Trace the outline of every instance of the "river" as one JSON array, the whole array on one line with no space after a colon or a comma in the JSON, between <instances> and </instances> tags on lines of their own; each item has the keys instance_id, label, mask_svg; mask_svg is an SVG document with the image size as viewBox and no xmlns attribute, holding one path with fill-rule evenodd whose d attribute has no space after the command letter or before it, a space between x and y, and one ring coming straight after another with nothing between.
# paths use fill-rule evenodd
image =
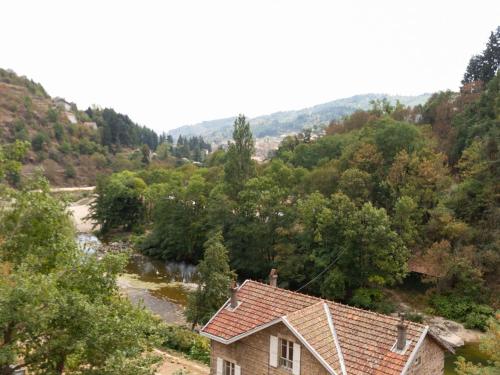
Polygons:
<instances>
[{"instance_id":1,"label":"river","mask_svg":"<svg viewBox=\"0 0 500 375\"><path fill-rule=\"evenodd\" d=\"M125 268L125 272L118 277L117 283L122 294L127 295L132 302L143 305L168 323L184 324L185 320L183 312L187 301L188 292L196 287L196 267L182 262L168 262L157 260L138 254L133 254ZM100 245L100 241L93 235L86 233L80 233L77 238L78 243L83 251L92 252Z\"/></svg>"}]
</instances>

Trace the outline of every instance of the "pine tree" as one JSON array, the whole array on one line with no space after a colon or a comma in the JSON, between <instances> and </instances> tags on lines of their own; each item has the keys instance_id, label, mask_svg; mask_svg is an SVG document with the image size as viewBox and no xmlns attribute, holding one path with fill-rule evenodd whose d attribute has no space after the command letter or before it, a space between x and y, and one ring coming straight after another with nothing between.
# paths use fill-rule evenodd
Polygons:
<instances>
[{"instance_id":1,"label":"pine tree","mask_svg":"<svg viewBox=\"0 0 500 375\"><path fill-rule=\"evenodd\" d=\"M462 83L463 85L476 81L481 81L486 84L492 79L494 78L500 66L500 25L495 32L491 32L488 42L485 49L482 54L473 56L470 60L463 78Z\"/></svg>"},{"instance_id":2,"label":"pine tree","mask_svg":"<svg viewBox=\"0 0 500 375\"><path fill-rule=\"evenodd\" d=\"M217 230L205 243L204 259L198 264L199 284L197 290L189 296L188 303L185 314L186 314L187 320L191 322L194 328L198 323L202 324L206 323L222 304L227 300L230 284L235 275L230 269L228 252L222 241L224 241L221 230Z\"/></svg>"}]
</instances>

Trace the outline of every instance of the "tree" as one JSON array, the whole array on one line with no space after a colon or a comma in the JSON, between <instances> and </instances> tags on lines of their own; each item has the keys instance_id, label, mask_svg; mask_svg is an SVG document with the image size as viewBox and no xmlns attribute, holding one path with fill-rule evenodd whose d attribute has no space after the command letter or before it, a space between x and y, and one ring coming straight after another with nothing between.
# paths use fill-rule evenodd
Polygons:
<instances>
[{"instance_id":1,"label":"tree","mask_svg":"<svg viewBox=\"0 0 500 375\"><path fill-rule=\"evenodd\" d=\"M229 143L224 170L225 172L225 182L230 196L234 199L238 196L236 195L243 189L245 182L255 174L255 167L252 158L254 151L254 142L250 126L244 115L239 115L234 123L233 134L233 142Z\"/></svg>"},{"instance_id":2,"label":"tree","mask_svg":"<svg viewBox=\"0 0 500 375\"><path fill-rule=\"evenodd\" d=\"M36 186L41 190L22 192L8 192L13 205L0 213L0 375L12 375L17 368L26 367L30 373L43 375L64 374L112 375L125 374L152 375L158 358L152 353L153 346L160 343L158 323L145 309L135 307L117 292L116 277L123 269L127 260L124 255L108 255L99 260L97 254L84 253L77 247L72 226L64 202L50 195L47 183Z\"/></svg>"},{"instance_id":3,"label":"tree","mask_svg":"<svg viewBox=\"0 0 500 375\"><path fill-rule=\"evenodd\" d=\"M482 54L473 56L470 60L463 78L462 83L463 85L477 81L481 81L486 84L495 77L500 66L500 25L495 31L492 31L486 46Z\"/></svg>"},{"instance_id":4,"label":"tree","mask_svg":"<svg viewBox=\"0 0 500 375\"><path fill-rule=\"evenodd\" d=\"M133 173L128 171L124 171L109 177L104 177L98 180L96 187L96 191L97 197L91 205L91 212L90 216L94 221L100 225L102 233L107 233L110 229L123 227L126 230L130 231L136 226L142 224L144 220L145 214L144 194L146 187L144 181Z\"/></svg>"},{"instance_id":5,"label":"tree","mask_svg":"<svg viewBox=\"0 0 500 375\"><path fill-rule=\"evenodd\" d=\"M481 352L486 354L490 359L488 366L477 365L466 361L463 357L459 357L457 362L455 362L457 366L455 370L458 375L495 375L499 373L500 369L500 314L497 313L496 317L490 319L488 328L486 334L482 340L480 346Z\"/></svg>"},{"instance_id":6,"label":"tree","mask_svg":"<svg viewBox=\"0 0 500 375\"><path fill-rule=\"evenodd\" d=\"M150 153L151 153L150 149L147 144L143 144L140 149L142 157L141 161L143 165L147 166L150 162Z\"/></svg>"},{"instance_id":7,"label":"tree","mask_svg":"<svg viewBox=\"0 0 500 375\"><path fill-rule=\"evenodd\" d=\"M11 185L16 186L20 183L20 173L23 159L24 159L29 149L30 145L27 141L16 140L14 143L7 144L0 147L0 183L4 177Z\"/></svg>"},{"instance_id":8,"label":"tree","mask_svg":"<svg viewBox=\"0 0 500 375\"><path fill-rule=\"evenodd\" d=\"M185 314L187 318L192 324L193 328L198 324L205 324L210 318L223 304L227 300L230 285L235 276L230 269L228 252L223 243L223 238L221 230L216 230L209 238L204 245L205 250L203 259L198 265L199 282L197 290L189 296L188 303Z\"/></svg>"},{"instance_id":9,"label":"tree","mask_svg":"<svg viewBox=\"0 0 500 375\"><path fill-rule=\"evenodd\" d=\"M371 193L372 186L371 175L364 171L360 170L356 168L350 168L343 172L340 178L339 184L339 188L342 192L348 196L355 202L359 205L369 200Z\"/></svg>"}]
</instances>

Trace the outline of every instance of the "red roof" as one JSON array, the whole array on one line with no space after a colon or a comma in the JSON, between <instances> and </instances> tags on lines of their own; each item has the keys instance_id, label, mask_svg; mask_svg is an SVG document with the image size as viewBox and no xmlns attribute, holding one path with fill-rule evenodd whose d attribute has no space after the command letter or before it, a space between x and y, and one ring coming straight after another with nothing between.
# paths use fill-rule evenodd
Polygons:
<instances>
[{"instance_id":1,"label":"red roof","mask_svg":"<svg viewBox=\"0 0 500 375\"><path fill-rule=\"evenodd\" d=\"M408 361L418 341L423 339L427 332L427 326L406 321L408 346L404 353L394 352L393 347L397 338L397 328L398 318L379 314L260 283L248 280L241 285L236 293L239 304L237 308L233 310L228 307L228 301L202 329L202 334L222 343L228 344L280 321L285 323L292 331L301 336L327 366L342 375L341 364L349 375L367 374L388 375L400 374ZM320 328L313 331L310 322L314 320ZM329 335L323 334L326 329Z\"/></svg>"}]
</instances>

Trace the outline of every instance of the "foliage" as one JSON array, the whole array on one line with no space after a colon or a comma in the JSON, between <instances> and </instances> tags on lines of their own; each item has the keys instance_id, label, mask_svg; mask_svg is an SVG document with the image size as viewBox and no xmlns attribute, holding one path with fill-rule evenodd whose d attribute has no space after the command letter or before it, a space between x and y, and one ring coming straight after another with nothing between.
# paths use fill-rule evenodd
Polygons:
<instances>
[{"instance_id":1,"label":"foliage","mask_svg":"<svg viewBox=\"0 0 500 375\"><path fill-rule=\"evenodd\" d=\"M254 175L254 164L251 158L254 151L254 140L250 129L250 125L244 116L240 115L234 122L233 137L233 142L229 143L224 170L225 174L224 176L226 184L228 188L228 192L230 196L235 197L243 188L246 181Z\"/></svg>"},{"instance_id":2,"label":"foliage","mask_svg":"<svg viewBox=\"0 0 500 375\"><path fill-rule=\"evenodd\" d=\"M144 144L148 145L150 149L155 150L158 144L158 135L152 130L141 126L135 123L127 116L116 112L112 109L108 108L103 109L93 108L88 108L85 112L91 120L97 123L101 133L101 139L102 145L117 148L123 146L138 147Z\"/></svg>"},{"instance_id":3,"label":"foliage","mask_svg":"<svg viewBox=\"0 0 500 375\"><path fill-rule=\"evenodd\" d=\"M100 225L102 233L106 233L113 228L122 228L129 231L143 222L145 215L144 194L146 186L143 180L136 176L131 172L126 171L107 177L103 177L99 179L96 187L97 199L91 204L91 218Z\"/></svg>"},{"instance_id":4,"label":"foliage","mask_svg":"<svg viewBox=\"0 0 500 375\"><path fill-rule=\"evenodd\" d=\"M18 85L23 86L27 88L29 92L35 95L43 97L47 97L48 96L45 90L42 85L31 80L24 76L19 76L14 72L10 70L7 70L0 68L0 82L4 82L10 84Z\"/></svg>"},{"instance_id":5,"label":"foliage","mask_svg":"<svg viewBox=\"0 0 500 375\"><path fill-rule=\"evenodd\" d=\"M63 201L51 196L46 183L30 186L39 189L22 192L8 192L13 205L0 213L0 310L0 373L12 375L16 368L25 367L33 374L137 374L152 375L157 358L152 352L153 346L160 343L157 321L143 309L135 307L117 292L116 277L123 269L127 258L121 255L108 255L101 259L94 255L81 252L75 242L73 229Z\"/></svg>"},{"instance_id":6,"label":"foliage","mask_svg":"<svg viewBox=\"0 0 500 375\"><path fill-rule=\"evenodd\" d=\"M473 56L470 60L463 78L462 83L465 84L477 81L481 81L485 83L489 82L496 74L500 66L500 25L496 30L491 32L489 39L482 54Z\"/></svg>"},{"instance_id":7,"label":"foliage","mask_svg":"<svg viewBox=\"0 0 500 375\"><path fill-rule=\"evenodd\" d=\"M229 287L234 275L230 270L229 265L229 259L227 249L224 247L222 233L220 230L213 233L204 245L205 249L203 260L198 264L197 271L199 275L199 282L197 290L190 294L187 307L185 313L188 320L195 326L199 323L204 325L218 309L227 299Z\"/></svg>"},{"instance_id":8,"label":"foliage","mask_svg":"<svg viewBox=\"0 0 500 375\"><path fill-rule=\"evenodd\" d=\"M487 326L488 320L492 317L494 310L490 307L486 305L477 304L470 299L455 295L435 295L430 299L431 306L435 309L436 313L450 319L463 322L467 328L484 330Z\"/></svg>"},{"instance_id":9,"label":"foliage","mask_svg":"<svg viewBox=\"0 0 500 375\"><path fill-rule=\"evenodd\" d=\"M164 325L161 332L161 335L163 339L162 345L167 348L182 352L192 359L198 360L208 365L210 361L210 343L208 339L182 326L170 325Z\"/></svg>"},{"instance_id":10,"label":"foliage","mask_svg":"<svg viewBox=\"0 0 500 375\"><path fill-rule=\"evenodd\" d=\"M497 311L496 317L489 319L485 337L481 341L480 350L490 358L490 362L487 366L475 365L473 363L467 362L463 357L459 357L456 363L457 366L455 370L458 375L494 375L499 373L500 369L500 315Z\"/></svg>"},{"instance_id":11,"label":"foliage","mask_svg":"<svg viewBox=\"0 0 500 375\"><path fill-rule=\"evenodd\" d=\"M22 166L22 162L26 155L28 151L29 147L29 142L25 141L17 140L15 142L7 145L0 146L0 183L4 177L10 184L15 186L19 184L20 180L20 171Z\"/></svg>"}]
</instances>

